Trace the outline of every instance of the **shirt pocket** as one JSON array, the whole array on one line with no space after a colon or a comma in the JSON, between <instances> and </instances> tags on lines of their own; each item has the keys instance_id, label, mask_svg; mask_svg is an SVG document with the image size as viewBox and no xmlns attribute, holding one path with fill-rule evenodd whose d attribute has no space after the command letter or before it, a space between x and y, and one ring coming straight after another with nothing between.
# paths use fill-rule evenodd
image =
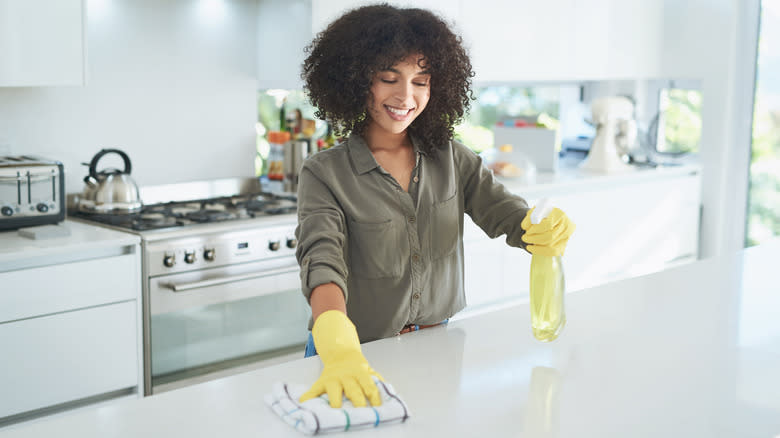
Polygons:
<instances>
[{"instance_id":1,"label":"shirt pocket","mask_svg":"<svg viewBox=\"0 0 780 438\"><path fill-rule=\"evenodd\" d=\"M459 213L457 192L451 198L433 205L431 213L430 233L431 239L430 246L432 259L437 259L448 255L456 249L459 236Z\"/></svg>"},{"instance_id":2,"label":"shirt pocket","mask_svg":"<svg viewBox=\"0 0 780 438\"><path fill-rule=\"evenodd\" d=\"M362 223L353 221L349 222L350 258L350 275L368 279L394 278L401 275L400 254L400 235L397 225L391 220L378 223Z\"/></svg>"}]
</instances>

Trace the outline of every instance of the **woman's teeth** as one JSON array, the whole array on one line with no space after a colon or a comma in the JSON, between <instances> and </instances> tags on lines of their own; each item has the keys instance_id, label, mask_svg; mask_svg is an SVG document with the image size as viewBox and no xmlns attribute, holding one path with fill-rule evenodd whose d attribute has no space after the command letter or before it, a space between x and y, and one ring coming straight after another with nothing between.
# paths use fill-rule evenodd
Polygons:
<instances>
[{"instance_id":1,"label":"woman's teeth","mask_svg":"<svg viewBox=\"0 0 780 438\"><path fill-rule=\"evenodd\" d=\"M389 112L400 116L404 116L408 114L412 109L411 108L405 109L400 109L388 106L386 106Z\"/></svg>"}]
</instances>

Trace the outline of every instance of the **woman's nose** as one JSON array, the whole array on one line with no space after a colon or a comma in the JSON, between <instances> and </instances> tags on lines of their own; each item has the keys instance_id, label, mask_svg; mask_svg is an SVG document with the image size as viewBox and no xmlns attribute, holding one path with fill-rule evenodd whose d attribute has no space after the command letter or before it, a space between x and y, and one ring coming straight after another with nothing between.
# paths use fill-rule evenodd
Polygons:
<instances>
[{"instance_id":1,"label":"woman's nose","mask_svg":"<svg viewBox=\"0 0 780 438\"><path fill-rule=\"evenodd\" d=\"M408 97L412 95L414 90L412 82L400 82L399 80L399 85L397 90L396 95L400 100L405 101Z\"/></svg>"}]
</instances>

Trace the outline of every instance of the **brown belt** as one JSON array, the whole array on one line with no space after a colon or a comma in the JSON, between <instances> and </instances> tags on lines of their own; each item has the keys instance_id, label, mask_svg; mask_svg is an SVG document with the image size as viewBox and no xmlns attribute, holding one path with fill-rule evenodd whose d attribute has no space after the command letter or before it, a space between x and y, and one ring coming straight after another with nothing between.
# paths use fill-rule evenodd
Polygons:
<instances>
[{"instance_id":1,"label":"brown belt","mask_svg":"<svg viewBox=\"0 0 780 438\"><path fill-rule=\"evenodd\" d=\"M413 331L417 331L421 329L424 329L437 326L448 323L448 319L443 321L435 324L425 325L408 324L404 326L400 332L397 334L403 334L408 333Z\"/></svg>"}]
</instances>

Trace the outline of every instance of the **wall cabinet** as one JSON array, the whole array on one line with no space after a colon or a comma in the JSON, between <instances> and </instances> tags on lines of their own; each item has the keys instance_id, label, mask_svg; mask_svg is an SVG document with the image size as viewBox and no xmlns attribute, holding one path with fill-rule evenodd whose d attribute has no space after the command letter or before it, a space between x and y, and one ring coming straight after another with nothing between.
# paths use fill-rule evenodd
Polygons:
<instances>
[{"instance_id":1,"label":"wall cabinet","mask_svg":"<svg viewBox=\"0 0 780 438\"><path fill-rule=\"evenodd\" d=\"M83 85L85 81L85 9L84 0L0 0L0 86L24 87L29 86L46 86Z\"/></svg>"},{"instance_id":2,"label":"wall cabinet","mask_svg":"<svg viewBox=\"0 0 780 438\"><path fill-rule=\"evenodd\" d=\"M488 0L466 0L461 3L459 26L471 53L476 74L475 82L481 83L523 81L560 81L639 78L655 77L660 70L661 50L663 43L663 3L652 0L594 0L586 2L574 0L550 0L545 2Z\"/></svg>"},{"instance_id":3,"label":"wall cabinet","mask_svg":"<svg viewBox=\"0 0 780 438\"><path fill-rule=\"evenodd\" d=\"M469 51L476 74L475 82L479 84L517 82L566 81L642 78L657 77L660 72L661 54L663 43L663 3L656 0L550 0L543 2L528 0L463 0L456 2L441 0L389 0L390 4L431 9L455 25ZM261 88L300 86L299 76L304 46L331 21L347 10L371 2L367 0L261 0L259 10L259 59L258 71Z\"/></svg>"},{"instance_id":4,"label":"wall cabinet","mask_svg":"<svg viewBox=\"0 0 780 438\"><path fill-rule=\"evenodd\" d=\"M696 260L698 256L701 195L700 173L693 173L618 184L583 184L576 190L539 187L528 188L527 195L521 190L513 190L534 206L541 197L548 197L576 223L577 229L570 240L563 260L567 291L582 289L613 281L654 272ZM470 310L494 303L528 297L530 255L523 250L507 246L503 238L489 239L467 216L464 233L464 247L467 302Z\"/></svg>"}]
</instances>

